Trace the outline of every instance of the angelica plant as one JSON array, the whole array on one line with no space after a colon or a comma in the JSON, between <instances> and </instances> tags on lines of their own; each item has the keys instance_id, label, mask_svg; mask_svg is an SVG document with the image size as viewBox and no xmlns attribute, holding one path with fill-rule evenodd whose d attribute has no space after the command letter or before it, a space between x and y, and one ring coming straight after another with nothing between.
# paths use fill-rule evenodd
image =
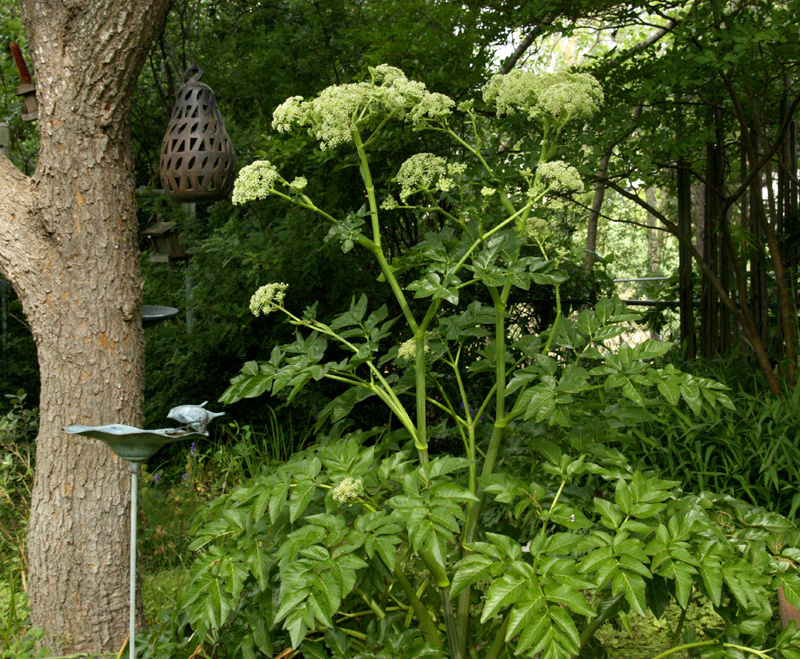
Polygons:
<instances>
[{"instance_id":1,"label":"angelica plant","mask_svg":"<svg viewBox=\"0 0 800 659\"><path fill-rule=\"evenodd\" d=\"M432 92L394 67L381 65L363 82L332 86L310 99L292 97L275 110L273 126L278 133L301 131L312 137L322 151L349 150L357 155L365 207L339 218L311 198L306 178L285 179L275 164L263 160L243 168L234 188L234 203L243 204L274 196L319 215L346 252L358 246L374 257L401 313L393 319L385 306L372 310L363 294L333 320L318 319L315 308L295 310L286 284L268 283L253 294L252 313L280 313L297 328L294 343L275 347L266 361L248 362L220 399L227 403L268 393L291 399L312 382L328 379L348 387L319 413L319 425L345 418L357 403L374 396L387 407L393 419L381 432L367 428L322 442L208 507L193 547L204 550L193 569L188 605L199 631L212 640L225 629L241 629L243 647L272 657L281 629L305 657L425 656L496 659L507 654L568 659L587 651L595 629L622 609L644 614L672 598L684 609L699 591L729 616L728 636L763 645L770 589L780 585L800 605L800 578L787 565L786 545L798 537L790 523L741 511L729 528L719 524L722 501L684 496L675 484L635 470L604 442L662 405L731 406L722 385L658 363L671 346L657 340L613 350L606 343L622 334L632 315L620 300L605 300L571 318L561 314L562 254L552 248L540 210L584 189L577 170L559 157L567 124L589 120L603 99L599 84L585 73L538 76L525 71L492 78L482 96L498 119L492 130L501 131L506 117L516 113L530 123L523 153L512 159L485 149L487 113ZM391 121L413 131L434 131L453 142L455 158L420 152L398 164L390 189L376 189L368 156ZM397 210L440 217L443 226L402 254L389 255L382 240L382 217ZM508 326L513 291L527 291L533 284L553 287L556 310L553 325L537 332L526 326ZM460 456L429 456L431 432L453 435L464 446ZM503 513L492 532L479 528L488 501ZM754 527L777 539L749 545ZM481 289L484 302L463 302L466 289ZM780 640L788 658L795 637L788 633Z\"/></svg>"}]
</instances>

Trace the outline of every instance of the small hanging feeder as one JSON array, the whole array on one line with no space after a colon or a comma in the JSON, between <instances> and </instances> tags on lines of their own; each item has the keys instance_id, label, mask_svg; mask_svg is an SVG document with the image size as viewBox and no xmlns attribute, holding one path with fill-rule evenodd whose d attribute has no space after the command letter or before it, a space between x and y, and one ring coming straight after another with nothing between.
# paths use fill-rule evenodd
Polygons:
<instances>
[{"instance_id":1,"label":"small hanging feeder","mask_svg":"<svg viewBox=\"0 0 800 659\"><path fill-rule=\"evenodd\" d=\"M217 106L213 92L210 87L199 81L203 73L199 67L193 66L186 70L183 84L179 90L168 127L162 143L159 171L162 184L167 196L174 200L184 202L197 202L214 201L227 197L232 190L235 176L235 153Z\"/></svg>"},{"instance_id":2,"label":"small hanging feeder","mask_svg":"<svg viewBox=\"0 0 800 659\"><path fill-rule=\"evenodd\" d=\"M39 111L38 102L36 96L36 89L23 55L17 43L11 42L9 46L21 80L23 84L15 89L15 94L23 98L23 112L22 117L23 121L33 121L38 119Z\"/></svg>"}]
</instances>

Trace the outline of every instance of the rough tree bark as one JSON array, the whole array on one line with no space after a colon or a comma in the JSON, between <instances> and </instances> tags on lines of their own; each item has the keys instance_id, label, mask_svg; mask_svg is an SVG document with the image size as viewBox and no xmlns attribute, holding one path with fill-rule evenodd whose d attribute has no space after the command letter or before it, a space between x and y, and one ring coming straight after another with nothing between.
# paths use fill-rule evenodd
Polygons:
<instances>
[{"instance_id":1,"label":"rough tree bark","mask_svg":"<svg viewBox=\"0 0 800 659\"><path fill-rule=\"evenodd\" d=\"M127 629L128 477L124 465L100 443L67 435L61 427L68 424L135 423L142 421L143 337L141 326L141 292L132 160L129 151L128 118L129 100L150 43L166 16L170 0L21 0L36 78L41 146L37 169L28 179L0 154L0 271L13 282L36 340L41 376L40 429L37 441L35 481L29 530L29 588L33 623L46 631L46 644L61 652L111 652L121 648Z\"/></svg>"}]
</instances>

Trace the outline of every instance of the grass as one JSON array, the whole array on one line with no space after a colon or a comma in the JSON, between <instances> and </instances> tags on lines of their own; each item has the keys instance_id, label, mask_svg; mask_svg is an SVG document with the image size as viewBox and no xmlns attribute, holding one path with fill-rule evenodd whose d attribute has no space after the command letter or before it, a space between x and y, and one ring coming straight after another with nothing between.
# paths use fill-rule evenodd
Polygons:
<instances>
[{"instance_id":1,"label":"grass","mask_svg":"<svg viewBox=\"0 0 800 659\"><path fill-rule=\"evenodd\" d=\"M731 397L737 409L709 409L698 415L689 415L676 408L657 422L630 428L634 439L621 449L629 457L659 471L662 478L681 480L685 490L698 493L705 490L729 495L782 514L793 519L800 508L800 428L796 422L800 412L800 385L784 399L765 392L755 395L739 392Z\"/></svg>"},{"instance_id":2,"label":"grass","mask_svg":"<svg viewBox=\"0 0 800 659\"><path fill-rule=\"evenodd\" d=\"M179 567L145 575L141 580L141 593L144 610L145 625L151 625L155 623L160 613L175 608L178 597L184 590L188 582L188 572L183 568Z\"/></svg>"}]
</instances>

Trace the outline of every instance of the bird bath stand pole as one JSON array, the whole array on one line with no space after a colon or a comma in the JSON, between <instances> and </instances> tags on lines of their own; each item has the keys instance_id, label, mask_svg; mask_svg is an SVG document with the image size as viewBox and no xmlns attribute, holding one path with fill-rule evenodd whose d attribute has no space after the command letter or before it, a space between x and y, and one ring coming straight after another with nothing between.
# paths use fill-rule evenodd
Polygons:
<instances>
[{"instance_id":1,"label":"bird bath stand pole","mask_svg":"<svg viewBox=\"0 0 800 659\"><path fill-rule=\"evenodd\" d=\"M138 478L142 462L150 457L164 445L175 441L199 438L208 436L207 427L208 422L224 413L215 413L205 409L203 405L186 405L173 408L168 417L186 424L182 427L156 430L146 430L121 424L114 424L103 426L72 425L63 429L69 433L101 440L117 455L129 463L131 478L131 510L129 633L129 658L135 659L136 599L136 560L138 492Z\"/></svg>"},{"instance_id":2,"label":"bird bath stand pole","mask_svg":"<svg viewBox=\"0 0 800 659\"><path fill-rule=\"evenodd\" d=\"M136 591L137 531L138 489L138 476L140 472L141 461L130 461L131 485L131 518L130 522L131 530L130 553L130 580L129 603L129 655L130 659L135 659Z\"/></svg>"}]
</instances>

